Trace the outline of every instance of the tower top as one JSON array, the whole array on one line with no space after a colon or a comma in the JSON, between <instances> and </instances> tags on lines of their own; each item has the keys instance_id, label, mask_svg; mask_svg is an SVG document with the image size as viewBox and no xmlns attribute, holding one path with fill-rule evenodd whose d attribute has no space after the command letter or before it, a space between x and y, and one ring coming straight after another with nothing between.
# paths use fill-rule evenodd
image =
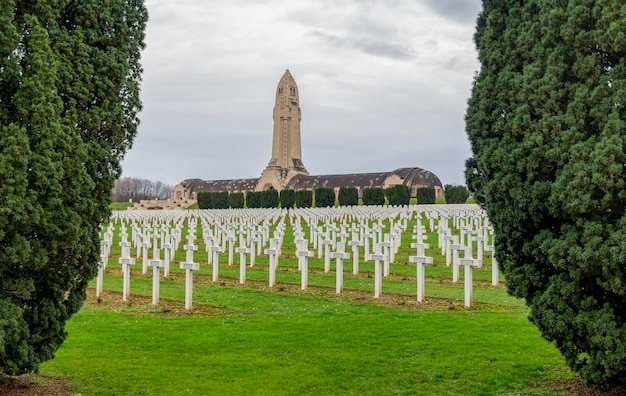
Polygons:
<instances>
[{"instance_id":1,"label":"tower top","mask_svg":"<svg viewBox=\"0 0 626 396\"><path fill-rule=\"evenodd\" d=\"M301 110L299 104L299 95L297 85L288 68L281 77L276 90L276 100L273 113L274 126L272 144L272 155L267 167L262 174L257 187L258 190L266 190L272 188L278 190L282 190L290 179L297 174L309 175L302 161L300 125L301 119Z\"/></svg>"},{"instance_id":2,"label":"tower top","mask_svg":"<svg viewBox=\"0 0 626 396\"><path fill-rule=\"evenodd\" d=\"M299 96L298 89L295 81L288 68L281 78L278 84L276 94L278 103L280 97L286 97L296 102L297 104Z\"/></svg>"}]
</instances>

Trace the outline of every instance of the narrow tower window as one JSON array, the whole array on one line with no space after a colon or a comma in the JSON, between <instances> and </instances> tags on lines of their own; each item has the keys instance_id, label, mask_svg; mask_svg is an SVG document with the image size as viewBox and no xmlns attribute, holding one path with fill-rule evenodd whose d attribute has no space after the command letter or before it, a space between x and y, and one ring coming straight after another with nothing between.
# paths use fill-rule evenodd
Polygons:
<instances>
[{"instance_id":1,"label":"narrow tower window","mask_svg":"<svg viewBox=\"0 0 626 396\"><path fill-rule=\"evenodd\" d=\"M282 87L278 89L278 93L281 94L283 94L283 88Z\"/></svg>"}]
</instances>

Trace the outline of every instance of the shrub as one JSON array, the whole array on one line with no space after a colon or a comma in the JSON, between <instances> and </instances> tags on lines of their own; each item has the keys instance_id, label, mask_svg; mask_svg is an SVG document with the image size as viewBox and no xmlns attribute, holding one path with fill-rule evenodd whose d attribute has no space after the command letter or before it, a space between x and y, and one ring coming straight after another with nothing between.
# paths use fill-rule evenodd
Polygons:
<instances>
[{"instance_id":1,"label":"shrub","mask_svg":"<svg viewBox=\"0 0 626 396\"><path fill-rule=\"evenodd\" d=\"M330 207L334 206L335 202L335 196L333 188L319 188L315 190L315 207Z\"/></svg>"},{"instance_id":2,"label":"shrub","mask_svg":"<svg viewBox=\"0 0 626 396\"><path fill-rule=\"evenodd\" d=\"M283 208L293 208L295 201L295 191L290 189L286 190L282 190L280 193L280 206Z\"/></svg>"},{"instance_id":3,"label":"shrub","mask_svg":"<svg viewBox=\"0 0 626 396\"><path fill-rule=\"evenodd\" d=\"M378 187L372 188L364 188L362 200L364 205L384 205L385 201L385 197L383 189Z\"/></svg>"},{"instance_id":4,"label":"shrub","mask_svg":"<svg viewBox=\"0 0 626 396\"><path fill-rule=\"evenodd\" d=\"M229 207L235 209L244 208L245 201L245 197L243 192L234 192L229 194Z\"/></svg>"},{"instance_id":5,"label":"shrub","mask_svg":"<svg viewBox=\"0 0 626 396\"><path fill-rule=\"evenodd\" d=\"M338 195L338 202L340 206L354 206L358 205L358 189L355 187L340 187Z\"/></svg>"},{"instance_id":6,"label":"shrub","mask_svg":"<svg viewBox=\"0 0 626 396\"><path fill-rule=\"evenodd\" d=\"M229 206L229 193L225 191L221 192L215 192L213 195L213 203L214 209L227 209Z\"/></svg>"},{"instance_id":7,"label":"shrub","mask_svg":"<svg viewBox=\"0 0 626 396\"><path fill-rule=\"evenodd\" d=\"M417 188L417 198L418 204L433 204L436 202L435 195L435 190L434 188L426 187L419 187L421 188Z\"/></svg>"},{"instance_id":8,"label":"shrub","mask_svg":"<svg viewBox=\"0 0 626 396\"><path fill-rule=\"evenodd\" d=\"M228 208L228 192L198 192L197 197L198 205L199 209L224 209Z\"/></svg>"},{"instance_id":9,"label":"shrub","mask_svg":"<svg viewBox=\"0 0 626 396\"><path fill-rule=\"evenodd\" d=\"M312 191L308 190L299 190L295 192L295 203L298 208L308 208L312 207Z\"/></svg>"},{"instance_id":10,"label":"shrub","mask_svg":"<svg viewBox=\"0 0 626 396\"><path fill-rule=\"evenodd\" d=\"M246 204L247 208L261 208L261 197L260 192L254 191L250 191L246 193Z\"/></svg>"},{"instance_id":11,"label":"shrub","mask_svg":"<svg viewBox=\"0 0 626 396\"><path fill-rule=\"evenodd\" d=\"M410 200L410 189L407 185L399 184L397 185L391 186L385 189L384 192L389 205L398 205L396 206L408 205Z\"/></svg>"},{"instance_id":12,"label":"shrub","mask_svg":"<svg viewBox=\"0 0 626 396\"><path fill-rule=\"evenodd\" d=\"M446 185L444 188L444 193L447 204L464 204L470 195L468 190L466 186L458 185Z\"/></svg>"},{"instance_id":13,"label":"shrub","mask_svg":"<svg viewBox=\"0 0 626 396\"><path fill-rule=\"evenodd\" d=\"M277 190L266 190L261 192L260 197L260 208L277 208L279 204L279 195Z\"/></svg>"},{"instance_id":14,"label":"shrub","mask_svg":"<svg viewBox=\"0 0 626 396\"><path fill-rule=\"evenodd\" d=\"M197 204L199 209L209 209L210 201L210 193L208 192L198 192L197 195Z\"/></svg>"}]
</instances>

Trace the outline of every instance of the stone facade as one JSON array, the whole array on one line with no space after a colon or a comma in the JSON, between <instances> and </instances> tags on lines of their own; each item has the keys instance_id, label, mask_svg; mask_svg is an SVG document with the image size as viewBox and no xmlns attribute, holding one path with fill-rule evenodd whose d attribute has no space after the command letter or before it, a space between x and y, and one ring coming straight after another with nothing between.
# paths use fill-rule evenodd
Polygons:
<instances>
[{"instance_id":1,"label":"stone facade","mask_svg":"<svg viewBox=\"0 0 626 396\"><path fill-rule=\"evenodd\" d=\"M299 104L299 95L297 84L288 69L283 75L276 90L273 118L274 123L272 149L272 156L266 168L261 175L256 190L261 191L271 189L282 190L295 175L309 175L302 162L301 147L301 134L300 130L301 118L301 110Z\"/></svg>"},{"instance_id":2,"label":"stone facade","mask_svg":"<svg viewBox=\"0 0 626 396\"><path fill-rule=\"evenodd\" d=\"M390 172L310 176L303 163L301 151L301 113L298 86L288 69L279 81L276 91L273 118L274 123L271 159L259 179L208 180L186 179L174 187L171 200L196 200L198 192L207 191L216 192L220 191L237 192L260 191L274 189L313 190L320 187L334 188L337 195L340 187L356 187L359 191L359 196L362 196L363 189L369 187L380 187L384 188L399 184L404 184L410 187L412 197L416 196L416 190L420 187L430 187L435 189L436 197L443 197L443 187L438 177L431 172L420 168L401 168Z\"/></svg>"}]
</instances>

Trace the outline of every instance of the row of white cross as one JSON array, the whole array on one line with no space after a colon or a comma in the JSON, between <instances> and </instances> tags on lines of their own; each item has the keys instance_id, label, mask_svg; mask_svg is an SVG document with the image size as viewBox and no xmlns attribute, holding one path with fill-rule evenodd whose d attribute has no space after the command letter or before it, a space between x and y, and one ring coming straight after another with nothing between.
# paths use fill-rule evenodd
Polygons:
<instances>
[{"instance_id":1,"label":"row of white cross","mask_svg":"<svg viewBox=\"0 0 626 396\"><path fill-rule=\"evenodd\" d=\"M130 291L130 267L136 263L129 249L136 248L136 258L142 258L142 274L151 266L153 273L152 305L158 305L160 268L164 268L164 276L169 276L170 264L181 242L184 222L188 225L187 242L183 247L186 257L179 267L185 270L185 309L192 308L193 272L199 270L200 264L194 261L196 230L200 224L207 254L207 264L213 265L212 282L218 281L219 254L228 251L228 266L233 264L234 253L239 253L240 283L246 283L246 261L249 256L249 266L255 266L255 257L263 253L269 257L269 287L274 287L283 240L287 227L284 222L288 219L292 225L302 291L308 287L308 259L314 257L316 249L318 259L324 258L324 273L330 273L330 260L335 259L336 275L336 294L343 291L343 263L351 257L345 250L346 245L351 247L353 262L353 275L359 273L359 250L363 250L363 260L374 262L374 298L380 298L382 291L382 278L389 275L389 264L393 262L400 246L402 233L406 231L408 220L417 215L418 223L412 231L416 256L409 256L409 261L416 264L417 288L417 302L425 300L425 286L424 264L433 264L433 257L426 257L426 227L420 223L424 213L431 232L437 231L439 246L448 266L452 265L453 282L458 282L460 265L465 268L465 306L471 306L472 292L472 268L482 266L483 252L494 250L487 242L494 237L484 212L474 205L417 205L406 207L351 207L292 210L271 209L169 212L138 211L116 212L104 231L101 246L101 264L96 286L96 295L101 295L103 273L108 260L115 230L118 224L121 252L118 262L122 265L123 283L123 301L128 299ZM498 285L497 262L492 258L492 284ZM459 235L452 235L448 220L453 220L453 227L459 230ZM306 238L302 223L309 223L310 235ZM389 221L389 232L384 232L384 219ZM477 247L477 258L472 257L474 242ZM271 238L269 227L273 224L277 224ZM164 259L160 260L160 249L164 250ZM309 243L313 243L313 250L308 250ZM152 259L147 258L152 247ZM131 228L130 241L127 230ZM462 259L458 251L464 251Z\"/></svg>"}]
</instances>

